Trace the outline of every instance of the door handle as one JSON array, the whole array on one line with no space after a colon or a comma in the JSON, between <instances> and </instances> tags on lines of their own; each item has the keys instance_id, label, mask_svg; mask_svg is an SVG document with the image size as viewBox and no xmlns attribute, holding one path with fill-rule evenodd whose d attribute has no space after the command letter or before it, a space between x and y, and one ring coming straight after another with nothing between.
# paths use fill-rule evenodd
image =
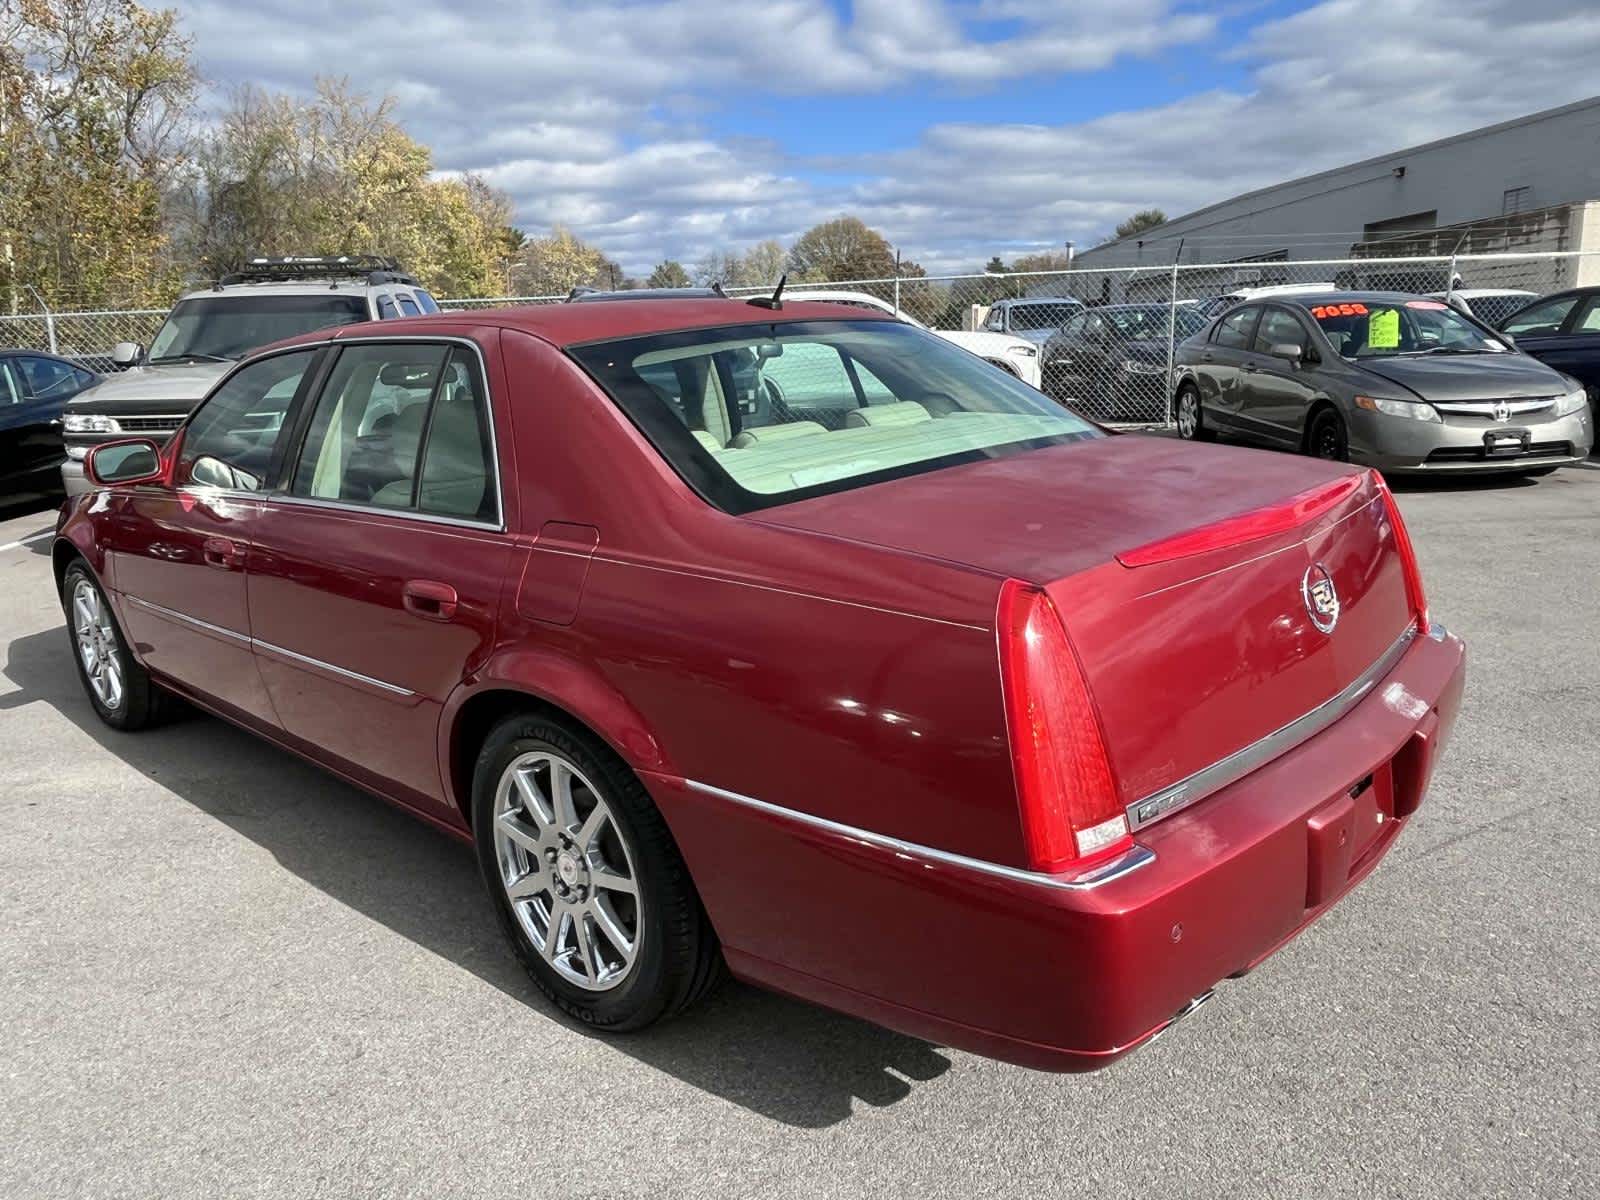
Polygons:
<instances>
[{"instance_id":1,"label":"door handle","mask_svg":"<svg viewBox=\"0 0 1600 1200\"><path fill-rule=\"evenodd\" d=\"M455 617L459 599L454 588L445 583L429 580L408 580L403 587L403 603L406 610L422 618L439 621L450 621Z\"/></svg>"},{"instance_id":2,"label":"door handle","mask_svg":"<svg viewBox=\"0 0 1600 1200\"><path fill-rule=\"evenodd\" d=\"M1246 362L1242 368L1245 373L1258 373L1260 369L1259 366L1254 363Z\"/></svg>"},{"instance_id":3,"label":"door handle","mask_svg":"<svg viewBox=\"0 0 1600 1200\"><path fill-rule=\"evenodd\" d=\"M207 565L218 569L229 570L237 569L244 564L244 554L230 539L219 537L208 537L202 541L202 558Z\"/></svg>"},{"instance_id":4,"label":"door handle","mask_svg":"<svg viewBox=\"0 0 1600 1200\"><path fill-rule=\"evenodd\" d=\"M1210 363L1209 362L1213 361L1213 353L1206 351L1201 354L1201 361Z\"/></svg>"}]
</instances>

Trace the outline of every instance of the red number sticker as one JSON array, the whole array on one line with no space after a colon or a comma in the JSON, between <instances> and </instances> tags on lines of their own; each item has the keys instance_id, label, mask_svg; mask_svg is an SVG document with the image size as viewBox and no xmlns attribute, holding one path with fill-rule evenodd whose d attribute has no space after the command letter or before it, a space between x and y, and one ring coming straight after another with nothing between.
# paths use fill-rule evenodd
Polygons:
<instances>
[{"instance_id":1,"label":"red number sticker","mask_svg":"<svg viewBox=\"0 0 1600 1200\"><path fill-rule=\"evenodd\" d=\"M1368 311L1365 305L1357 302L1312 307L1311 311L1314 319L1323 320L1346 316L1358 316L1367 315Z\"/></svg>"}]
</instances>

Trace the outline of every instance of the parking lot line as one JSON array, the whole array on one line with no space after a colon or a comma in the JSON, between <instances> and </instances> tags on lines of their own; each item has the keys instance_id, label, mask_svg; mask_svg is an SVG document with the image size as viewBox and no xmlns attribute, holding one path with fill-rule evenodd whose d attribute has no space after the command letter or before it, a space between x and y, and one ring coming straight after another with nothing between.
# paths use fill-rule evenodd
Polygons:
<instances>
[{"instance_id":1,"label":"parking lot line","mask_svg":"<svg viewBox=\"0 0 1600 1200\"><path fill-rule=\"evenodd\" d=\"M0 544L0 552L11 551L52 536L55 530L47 529L15 541Z\"/></svg>"}]
</instances>

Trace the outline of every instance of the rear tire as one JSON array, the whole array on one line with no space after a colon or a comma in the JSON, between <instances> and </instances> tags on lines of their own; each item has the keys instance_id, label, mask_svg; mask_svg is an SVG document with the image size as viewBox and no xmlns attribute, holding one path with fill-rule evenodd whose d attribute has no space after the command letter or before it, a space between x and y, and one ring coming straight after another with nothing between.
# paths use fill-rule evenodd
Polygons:
<instances>
[{"instance_id":1,"label":"rear tire","mask_svg":"<svg viewBox=\"0 0 1600 1200\"><path fill-rule=\"evenodd\" d=\"M1185 384L1179 389L1176 402L1176 413L1179 436L1185 440L1198 441L1211 441L1214 436L1211 430L1204 425L1201 399L1197 388L1191 384Z\"/></svg>"},{"instance_id":2,"label":"rear tire","mask_svg":"<svg viewBox=\"0 0 1600 1200\"><path fill-rule=\"evenodd\" d=\"M1306 449L1310 455L1329 461L1349 462L1348 435L1344 420L1337 411L1331 408L1322 408L1313 418L1307 432Z\"/></svg>"},{"instance_id":3,"label":"rear tire","mask_svg":"<svg viewBox=\"0 0 1600 1200\"><path fill-rule=\"evenodd\" d=\"M474 767L472 819L480 867L505 934L535 985L566 1013L594 1027L619 1032L639 1029L685 1010L721 978L721 951L670 831L636 775L611 750L574 725L541 714L521 713L504 718L487 736Z\"/></svg>"},{"instance_id":4,"label":"rear tire","mask_svg":"<svg viewBox=\"0 0 1600 1200\"><path fill-rule=\"evenodd\" d=\"M158 723L169 714L175 698L158 687L133 656L114 617L107 596L82 560L71 563L63 574L61 593L74 664L85 692L101 721L116 730L132 732Z\"/></svg>"}]
</instances>

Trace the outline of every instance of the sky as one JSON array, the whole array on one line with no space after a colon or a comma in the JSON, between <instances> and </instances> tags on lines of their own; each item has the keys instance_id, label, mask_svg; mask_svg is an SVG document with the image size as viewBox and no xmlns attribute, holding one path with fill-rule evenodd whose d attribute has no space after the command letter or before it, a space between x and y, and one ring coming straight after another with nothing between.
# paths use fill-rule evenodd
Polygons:
<instances>
[{"instance_id":1,"label":"sky","mask_svg":"<svg viewBox=\"0 0 1600 1200\"><path fill-rule=\"evenodd\" d=\"M406 0L401 4L348 0L176 0L215 100L243 83L304 94L318 75L346 75L359 90L392 94L406 130L432 148L440 172L477 172L513 197L516 222L535 237L562 223L639 275L667 257L692 266L707 255L774 237L786 243L815 223L846 212L860 216L930 271L978 269L988 258L1095 244L1132 211L1157 206L1173 217L1250 189L1590 96L1600 52L1600 4L1590 0L1251 0L1205 5L1168 0L745 0L725 4L677 0Z\"/></svg>"}]
</instances>

